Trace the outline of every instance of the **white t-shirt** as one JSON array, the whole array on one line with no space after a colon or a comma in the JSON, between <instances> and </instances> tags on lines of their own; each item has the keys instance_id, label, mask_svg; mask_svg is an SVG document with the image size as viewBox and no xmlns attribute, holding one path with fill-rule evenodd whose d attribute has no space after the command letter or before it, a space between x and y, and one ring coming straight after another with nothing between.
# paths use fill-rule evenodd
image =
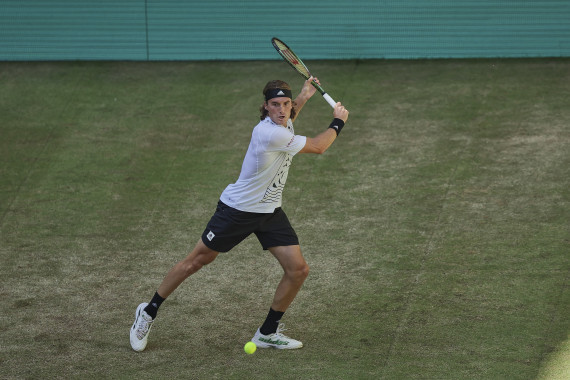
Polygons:
<instances>
[{"instance_id":1,"label":"white t-shirt","mask_svg":"<svg viewBox=\"0 0 570 380\"><path fill-rule=\"evenodd\" d=\"M260 213L273 213L276 208L281 207L282 201L282 193L292 161L293 156L305 146L306 136L295 135L292 122L288 120L286 128L273 122L270 117L266 117L253 130L250 144L244 159L240 175L236 183L227 186L219 199L227 205L241 211Z\"/></svg>"}]
</instances>

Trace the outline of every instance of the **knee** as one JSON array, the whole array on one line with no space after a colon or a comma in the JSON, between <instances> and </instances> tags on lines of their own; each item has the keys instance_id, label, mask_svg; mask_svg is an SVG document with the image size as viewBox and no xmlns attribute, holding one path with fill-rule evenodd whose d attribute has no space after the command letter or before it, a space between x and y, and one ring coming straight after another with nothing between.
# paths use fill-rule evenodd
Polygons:
<instances>
[{"instance_id":1,"label":"knee","mask_svg":"<svg viewBox=\"0 0 570 380\"><path fill-rule=\"evenodd\" d=\"M185 276L186 277L190 276L198 271L206 265L210 263L215 259L214 255L210 256L204 255L199 255L194 257L183 260L180 264L182 270Z\"/></svg>"},{"instance_id":2,"label":"knee","mask_svg":"<svg viewBox=\"0 0 570 380\"><path fill-rule=\"evenodd\" d=\"M303 279L306 279L308 277L310 270L310 268L308 264L306 262L303 267L302 272Z\"/></svg>"},{"instance_id":3,"label":"knee","mask_svg":"<svg viewBox=\"0 0 570 380\"><path fill-rule=\"evenodd\" d=\"M302 282L308 277L310 269L309 265L305 262L302 262L297 265L288 272L289 277L293 279L294 281L298 282Z\"/></svg>"},{"instance_id":4,"label":"knee","mask_svg":"<svg viewBox=\"0 0 570 380\"><path fill-rule=\"evenodd\" d=\"M192 261L185 260L185 261L180 262L179 266L182 271L185 278L195 273L203 267L204 266L195 261L196 260Z\"/></svg>"}]
</instances>

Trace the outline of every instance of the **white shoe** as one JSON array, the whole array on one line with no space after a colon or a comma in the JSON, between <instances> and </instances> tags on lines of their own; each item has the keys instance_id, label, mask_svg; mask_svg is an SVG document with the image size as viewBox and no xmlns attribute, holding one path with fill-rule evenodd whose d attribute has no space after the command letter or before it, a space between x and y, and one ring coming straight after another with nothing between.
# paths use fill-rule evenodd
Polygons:
<instances>
[{"instance_id":1,"label":"white shoe","mask_svg":"<svg viewBox=\"0 0 570 380\"><path fill-rule=\"evenodd\" d=\"M130 330L130 342L133 349L134 350L139 352L144 350L147 344L148 335L154 321L144 310L148 303L141 303L137 308L135 314L135 320Z\"/></svg>"},{"instance_id":2,"label":"white shoe","mask_svg":"<svg viewBox=\"0 0 570 380\"><path fill-rule=\"evenodd\" d=\"M259 328L252 339L258 348L270 348L270 347L278 349L297 349L303 347L302 342L296 340L288 337L281 333L281 331L285 331L284 324L280 324L277 330L277 332L269 335L262 335Z\"/></svg>"}]
</instances>

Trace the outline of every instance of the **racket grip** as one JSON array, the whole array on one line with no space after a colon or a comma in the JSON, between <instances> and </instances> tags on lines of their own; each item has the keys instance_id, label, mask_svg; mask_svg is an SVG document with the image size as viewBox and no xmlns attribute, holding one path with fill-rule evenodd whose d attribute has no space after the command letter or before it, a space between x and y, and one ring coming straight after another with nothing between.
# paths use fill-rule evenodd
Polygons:
<instances>
[{"instance_id":1,"label":"racket grip","mask_svg":"<svg viewBox=\"0 0 570 380\"><path fill-rule=\"evenodd\" d=\"M323 97L329 104L334 110L336 103L327 93L323 93L322 95Z\"/></svg>"}]
</instances>

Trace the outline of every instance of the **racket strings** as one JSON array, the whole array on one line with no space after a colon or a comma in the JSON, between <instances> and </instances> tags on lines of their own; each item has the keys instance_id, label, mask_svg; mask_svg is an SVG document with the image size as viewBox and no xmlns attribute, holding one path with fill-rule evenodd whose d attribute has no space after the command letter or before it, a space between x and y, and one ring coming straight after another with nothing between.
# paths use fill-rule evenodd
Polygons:
<instances>
[{"instance_id":1,"label":"racket strings","mask_svg":"<svg viewBox=\"0 0 570 380\"><path fill-rule=\"evenodd\" d=\"M311 74L310 73L302 61L283 43L277 39L273 39L274 43L278 49L279 53L300 73L307 78L309 78Z\"/></svg>"},{"instance_id":2,"label":"racket strings","mask_svg":"<svg viewBox=\"0 0 570 380\"><path fill-rule=\"evenodd\" d=\"M286 49L286 50L281 51L292 64L297 65L299 64L299 62L297 58L290 50Z\"/></svg>"},{"instance_id":3,"label":"racket strings","mask_svg":"<svg viewBox=\"0 0 570 380\"><path fill-rule=\"evenodd\" d=\"M308 70L300 60L297 56L288 49L284 49L286 50L281 50L281 52L287 60L289 62L300 72L307 78L310 76L310 72Z\"/></svg>"}]
</instances>

